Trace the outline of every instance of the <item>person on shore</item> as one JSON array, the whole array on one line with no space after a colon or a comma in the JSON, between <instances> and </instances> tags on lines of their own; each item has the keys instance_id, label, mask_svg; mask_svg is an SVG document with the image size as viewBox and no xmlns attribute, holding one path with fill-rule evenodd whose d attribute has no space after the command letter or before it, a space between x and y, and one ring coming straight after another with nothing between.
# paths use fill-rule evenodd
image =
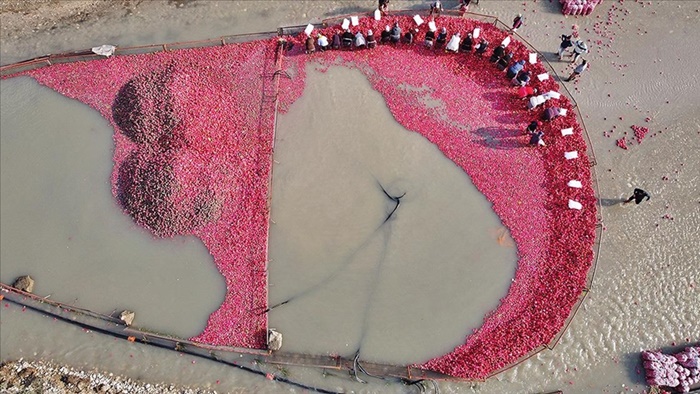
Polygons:
<instances>
[{"instance_id":1,"label":"person on shore","mask_svg":"<svg viewBox=\"0 0 700 394\"><path fill-rule=\"evenodd\" d=\"M352 49L351 48L354 40L354 36L347 28L343 33L342 37L342 41L343 47Z\"/></svg>"},{"instance_id":2,"label":"person on shore","mask_svg":"<svg viewBox=\"0 0 700 394\"><path fill-rule=\"evenodd\" d=\"M510 66L507 70L506 77L511 80L516 77L521 70L523 70L525 64L525 60L521 60Z\"/></svg>"},{"instance_id":3,"label":"person on shore","mask_svg":"<svg viewBox=\"0 0 700 394\"><path fill-rule=\"evenodd\" d=\"M333 36L332 41L332 49L337 50L339 50L341 47L341 38L339 34L337 33L336 32Z\"/></svg>"},{"instance_id":4,"label":"person on shore","mask_svg":"<svg viewBox=\"0 0 700 394\"><path fill-rule=\"evenodd\" d=\"M473 44L473 38L472 33L468 33L466 37L463 40L460 46L460 51L463 52L471 52Z\"/></svg>"},{"instance_id":5,"label":"person on shore","mask_svg":"<svg viewBox=\"0 0 700 394\"><path fill-rule=\"evenodd\" d=\"M465 13L469 11L469 6L472 0L460 0L460 8L461 12Z\"/></svg>"},{"instance_id":6,"label":"person on shore","mask_svg":"<svg viewBox=\"0 0 700 394\"><path fill-rule=\"evenodd\" d=\"M437 37L435 46L437 49L441 48L446 44L447 40L447 31L445 27L443 27Z\"/></svg>"},{"instance_id":7,"label":"person on shore","mask_svg":"<svg viewBox=\"0 0 700 394\"><path fill-rule=\"evenodd\" d=\"M388 12L389 0L379 0L378 3L378 10L383 14L381 15L386 15Z\"/></svg>"},{"instance_id":8,"label":"person on shore","mask_svg":"<svg viewBox=\"0 0 700 394\"><path fill-rule=\"evenodd\" d=\"M567 50L569 48L573 46L572 37L572 35L566 35L562 34L561 37L561 42L558 51L558 57L560 61L563 60L563 57Z\"/></svg>"},{"instance_id":9,"label":"person on shore","mask_svg":"<svg viewBox=\"0 0 700 394\"><path fill-rule=\"evenodd\" d=\"M522 27L524 19L522 15L523 14L519 14L513 19L512 31L515 32L521 27Z\"/></svg>"},{"instance_id":10,"label":"person on shore","mask_svg":"<svg viewBox=\"0 0 700 394\"><path fill-rule=\"evenodd\" d=\"M481 55L483 55L486 51L488 47L489 43L487 40L483 39L482 39L479 44L475 47L475 53Z\"/></svg>"},{"instance_id":11,"label":"person on shore","mask_svg":"<svg viewBox=\"0 0 700 394\"><path fill-rule=\"evenodd\" d=\"M647 192L641 189L637 188L635 188L633 192L633 195L629 197L626 201L623 202L623 206L624 205L634 200L637 206L638 205L645 200L643 199L649 200L651 195Z\"/></svg>"},{"instance_id":12,"label":"person on shore","mask_svg":"<svg viewBox=\"0 0 700 394\"><path fill-rule=\"evenodd\" d=\"M520 99L526 99L536 94L537 94L538 91L530 86L521 86L521 87L517 89L516 94Z\"/></svg>"},{"instance_id":13,"label":"person on shore","mask_svg":"<svg viewBox=\"0 0 700 394\"><path fill-rule=\"evenodd\" d=\"M401 36L402 31L398 23L399 22L395 22L390 34L391 40L392 43L395 44L400 42Z\"/></svg>"},{"instance_id":14,"label":"person on shore","mask_svg":"<svg viewBox=\"0 0 700 394\"><path fill-rule=\"evenodd\" d=\"M512 84L516 86L525 86L530 82L531 76L529 71L521 70L516 76L516 77L511 80Z\"/></svg>"},{"instance_id":15,"label":"person on shore","mask_svg":"<svg viewBox=\"0 0 700 394\"><path fill-rule=\"evenodd\" d=\"M377 42L375 38L374 37L373 31L370 29L369 28L368 33L366 38L367 40L367 48L369 49L373 49L377 46Z\"/></svg>"},{"instance_id":16,"label":"person on shore","mask_svg":"<svg viewBox=\"0 0 700 394\"><path fill-rule=\"evenodd\" d=\"M315 49L314 39L310 36L308 37L307 37L305 45L305 53L308 54L312 54L315 52L316 48Z\"/></svg>"},{"instance_id":17,"label":"person on shore","mask_svg":"<svg viewBox=\"0 0 700 394\"><path fill-rule=\"evenodd\" d=\"M546 146L546 145L543 139L544 132L542 131L536 131L536 132L532 134L528 144L531 146Z\"/></svg>"},{"instance_id":18,"label":"person on shore","mask_svg":"<svg viewBox=\"0 0 700 394\"><path fill-rule=\"evenodd\" d=\"M497 63L505 54L505 47L504 45L500 45L495 48L494 49L491 56L489 60L490 60L491 63Z\"/></svg>"},{"instance_id":19,"label":"person on shore","mask_svg":"<svg viewBox=\"0 0 700 394\"><path fill-rule=\"evenodd\" d=\"M443 10L443 6L440 0L436 0L432 4L431 3L429 16L432 16L434 13L436 16L440 16L440 14Z\"/></svg>"},{"instance_id":20,"label":"person on shore","mask_svg":"<svg viewBox=\"0 0 700 394\"><path fill-rule=\"evenodd\" d=\"M508 53L500 59L498 60L497 65L497 69L500 71L504 71L508 68L513 56L513 53Z\"/></svg>"},{"instance_id":21,"label":"person on shore","mask_svg":"<svg viewBox=\"0 0 700 394\"><path fill-rule=\"evenodd\" d=\"M367 42L364 36L361 32L362 31L358 31L355 35L354 42L355 40L355 47L359 49L364 48L367 46Z\"/></svg>"},{"instance_id":22,"label":"person on shore","mask_svg":"<svg viewBox=\"0 0 700 394\"><path fill-rule=\"evenodd\" d=\"M453 52L451 53L456 53L458 52L461 38L461 36L459 32L458 32L453 35L448 43L447 43L446 47L446 51Z\"/></svg>"},{"instance_id":23,"label":"person on shore","mask_svg":"<svg viewBox=\"0 0 700 394\"><path fill-rule=\"evenodd\" d=\"M381 36L381 43L384 44L388 43L391 41L391 37L390 26L387 25L384 31L382 31Z\"/></svg>"},{"instance_id":24,"label":"person on shore","mask_svg":"<svg viewBox=\"0 0 700 394\"><path fill-rule=\"evenodd\" d=\"M574 44L573 53L573 57L571 63L575 63L584 53L588 53L590 51L589 50L585 42L581 40L577 40Z\"/></svg>"},{"instance_id":25,"label":"person on shore","mask_svg":"<svg viewBox=\"0 0 700 394\"><path fill-rule=\"evenodd\" d=\"M572 73L565 81L567 82L572 81L578 78L583 72L587 70L588 64L587 65L587 60L583 59L581 64L580 64L574 69Z\"/></svg>"},{"instance_id":26,"label":"person on shore","mask_svg":"<svg viewBox=\"0 0 700 394\"><path fill-rule=\"evenodd\" d=\"M543 120L547 121L551 121L561 116L565 116L568 110L557 107L550 107L545 110L542 116L543 116Z\"/></svg>"},{"instance_id":27,"label":"person on shore","mask_svg":"<svg viewBox=\"0 0 700 394\"><path fill-rule=\"evenodd\" d=\"M328 38L324 35L320 33L319 32L317 40L317 43L321 51L325 51L330 48L329 47L329 42Z\"/></svg>"}]
</instances>

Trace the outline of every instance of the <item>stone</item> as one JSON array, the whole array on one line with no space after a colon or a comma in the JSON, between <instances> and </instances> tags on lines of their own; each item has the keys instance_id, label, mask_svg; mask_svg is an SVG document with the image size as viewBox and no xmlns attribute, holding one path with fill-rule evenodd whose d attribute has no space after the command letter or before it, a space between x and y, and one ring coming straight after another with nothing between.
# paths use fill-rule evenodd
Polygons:
<instances>
[{"instance_id":1,"label":"stone","mask_svg":"<svg viewBox=\"0 0 700 394\"><path fill-rule=\"evenodd\" d=\"M282 346L282 334L274 329L269 329L268 332L268 349L274 351L275 351L279 350Z\"/></svg>"},{"instance_id":2,"label":"stone","mask_svg":"<svg viewBox=\"0 0 700 394\"><path fill-rule=\"evenodd\" d=\"M30 293L32 293L34 284L34 280L28 275L27 275L17 278L12 287L16 288L16 289Z\"/></svg>"},{"instance_id":3,"label":"stone","mask_svg":"<svg viewBox=\"0 0 700 394\"><path fill-rule=\"evenodd\" d=\"M122 311L119 317L127 326L131 326L133 322L135 317L135 313L133 311L125 310L123 311Z\"/></svg>"}]
</instances>

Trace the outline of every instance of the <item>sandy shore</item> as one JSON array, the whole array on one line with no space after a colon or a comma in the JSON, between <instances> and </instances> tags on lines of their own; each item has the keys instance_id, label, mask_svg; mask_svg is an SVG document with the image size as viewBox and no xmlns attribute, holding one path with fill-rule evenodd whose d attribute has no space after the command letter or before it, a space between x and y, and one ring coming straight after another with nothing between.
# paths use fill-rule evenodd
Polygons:
<instances>
[{"instance_id":1,"label":"sandy shore","mask_svg":"<svg viewBox=\"0 0 700 394\"><path fill-rule=\"evenodd\" d=\"M678 55L674 47L689 47L700 40L700 1L603 2L590 18L565 18L559 14L557 1L532 3L486 1L473 11L496 15L505 20L526 7L526 26L521 30L535 46L555 52L560 33L568 33L575 22L589 42L600 41L589 56L591 71L573 86L597 154L605 233L594 289L556 347L480 385L477 392L535 392L543 388L567 388L567 393L642 391L645 385L639 371L639 351L700 341L698 293L700 259L697 252L700 212L698 208L700 129L700 92L696 65L700 55L692 51ZM179 9L206 9L214 13L214 3L156 2L45 1L41 2L0 1L2 65L47 53L87 47L115 36L101 33L100 23L149 23ZM630 125L648 126L653 132L640 144L631 144L627 151L615 146L615 140L631 135ZM637 186L652 192L652 200L641 205L622 207L617 203ZM280 10L278 19L268 18L259 29L249 25L232 26L228 33L275 28L287 16ZM297 22L321 15L337 6L321 3L308 5L308 14L296 14ZM21 381L21 362L4 366L8 381ZM37 374L41 382L55 381L59 367L53 367L53 373ZM65 39L88 32L92 32L65 47ZM401 9L424 2L391 2ZM162 41L162 37L141 36L142 43ZM18 393L35 386L18 384ZM448 387L445 392L460 392L460 386ZM615 21L611 25L599 27L606 18ZM203 21L194 17L190 22L195 26ZM565 74L566 64L556 64ZM223 15L229 16L236 11L227 10ZM368 8L375 2L361 3Z\"/></svg>"}]
</instances>

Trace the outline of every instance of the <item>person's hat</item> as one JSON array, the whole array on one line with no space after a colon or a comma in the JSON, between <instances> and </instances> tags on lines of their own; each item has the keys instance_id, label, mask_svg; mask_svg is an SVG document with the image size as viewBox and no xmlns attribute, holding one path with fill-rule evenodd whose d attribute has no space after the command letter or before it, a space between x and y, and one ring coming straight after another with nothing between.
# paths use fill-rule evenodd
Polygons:
<instances>
[{"instance_id":1,"label":"person's hat","mask_svg":"<svg viewBox=\"0 0 700 394\"><path fill-rule=\"evenodd\" d=\"M446 33L447 31L445 27L442 27L441 30L442 33Z\"/></svg>"},{"instance_id":2,"label":"person's hat","mask_svg":"<svg viewBox=\"0 0 700 394\"><path fill-rule=\"evenodd\" d=\"M372 33L374 32L370 29L369 29L367 34L370 35L374 34Z\"/></svg>"},{"instance_id":3,"label":"person's hat","mask_svg":"<svg viewBox=\"0 0 700 394\"><path fill-rule=\"evenodd\" d=\"M385 31L390 31L390 27L391 26L387 25L386 24Z\"/></svg>"},{"instance_id":4,"label":"person's hat","mask_svg":"<svg viewBox=\"0 0 700 394\"><path fill-rule=\"evenodd\" d=\"M522 17L522 13L521 15L519 12L518 17Z\"/></svg>"}]
</instances>

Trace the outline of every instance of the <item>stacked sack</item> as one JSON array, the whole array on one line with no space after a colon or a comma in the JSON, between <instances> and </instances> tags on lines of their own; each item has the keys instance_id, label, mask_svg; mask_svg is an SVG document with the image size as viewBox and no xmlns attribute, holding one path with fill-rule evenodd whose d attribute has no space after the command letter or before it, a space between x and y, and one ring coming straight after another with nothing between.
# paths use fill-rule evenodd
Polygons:
<instances>
[{"instance_id":1,"label":"stacked sack","mask_svg":"<svg viewBox=\"0 0 700 394\"><path fill-rule=\"evenodd\" d=\"M562 11L564 15L588 15L592 13L594 9L602 0L560 0L560 2L563 6Z\"/></svg>"},{"instance_id":2,"label":"stacked sack","mask_svg":"<svg viewBox=\"0 0 700 394\"><path fill-rule=\"evenodd\" d=\"M692 385L700 382L700 347L689 347L681 352L674 355L668 355L658 352L646 351L642 352L643 364L646 371L646 375L647 383L654 386L665 386L673 388L683 393L689 392Z\"/></svg>"}]
</instances>

